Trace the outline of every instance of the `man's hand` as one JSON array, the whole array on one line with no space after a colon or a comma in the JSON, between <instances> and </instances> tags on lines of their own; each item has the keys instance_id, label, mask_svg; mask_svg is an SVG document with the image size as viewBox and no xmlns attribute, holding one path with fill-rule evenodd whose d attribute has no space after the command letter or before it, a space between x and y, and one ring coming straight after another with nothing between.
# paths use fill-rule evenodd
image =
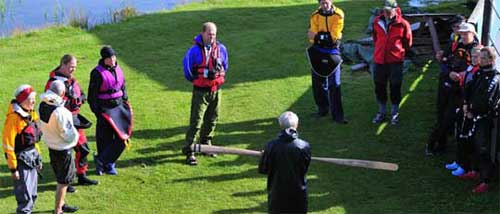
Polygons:
<instances>
[{"instance_id":1,"label":"man's hand","mask_svg":"<svg viewBox=\"0 0 500 214\"><path fill-rule=\"evenodd\" d=\"M309 31L308 30L308 34L307 32L309 40L314 40L316 35L318 35L316 33Z\"/></svg>"},{"instance_id":2,"label":"man's hand","mask_svg":"<svg viewBox=\"0 0 500 214\"><path fill-rule=\"evenodd\" d=\"M435 58L439 61L442 61L443 56L444 52L445 51L439 50L441 51L436 52Z\"/></svg>"},{"instance_id":3,"label":"man's hand","mask_svg":"<svg viewBox=\"0 0 500 214\"><path fill-rule=\"evenodd\" d=\"M460 79L460 74L456 72L453 72L453 71L449 73L449 75L450 79L456 82L458 82Z\"/></svg>"},{"instance_id":4,"label":"man's hand","mask_svg":"<svg viewBox=\"0 0 500 214\"><path fill-rule=\"evenodd\" d=\"M11 176L14 181L20 180L19 170L18 172L17 170L14 172L12 172Z\"/></svg>"},{"instance_id":5,"label":"man's hand","mask_svg":"<svg viewBox=\"0 0 500 214\"><path fill-rule=\"evenodd\" d=\"M40 164L37 168L37 170L40 174L42 172L43 168L43 164L41 161Z\"/></svg>"}]
</instances>

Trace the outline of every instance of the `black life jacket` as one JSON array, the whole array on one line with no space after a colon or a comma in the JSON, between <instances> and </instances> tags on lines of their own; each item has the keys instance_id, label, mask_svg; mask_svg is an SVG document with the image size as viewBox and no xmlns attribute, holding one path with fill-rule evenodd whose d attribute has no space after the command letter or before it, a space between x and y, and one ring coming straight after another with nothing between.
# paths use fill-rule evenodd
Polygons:
<instances>
[{"instance_id":1,"label":"black life jacket","mask_svg":"<svg viewBox=\"0 0 500 214\"><path fill-rule=\"evenodd\" d=\"M31 117L26 118L22 117L25 121L27 124L20 133L16 135L15 140L15 153L19 153L25 150L31 149L34 148L35 143L39 142L42 134L40 127L38 127L37 123L31 119Z\"/></svg>"}]
</instances>

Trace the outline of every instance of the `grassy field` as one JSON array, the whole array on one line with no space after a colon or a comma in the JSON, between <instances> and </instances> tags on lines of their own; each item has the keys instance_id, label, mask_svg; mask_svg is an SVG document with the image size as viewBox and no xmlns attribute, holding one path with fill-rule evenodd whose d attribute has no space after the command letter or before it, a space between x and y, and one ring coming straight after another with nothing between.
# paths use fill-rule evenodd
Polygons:
<instances>
[{"instance_id":1,"label":"grassy field","mask_svg":"<svg viewBox=\"0 0 500 214\"><path fill-rule=\"evenodd\" d=\"M316 7L314 0L208 0L203 3L190 4L171 11L142 16L117 24L100 26L90 32L72 28L51 28L17 37L0 40L0 115L4 115L15 87L23 83L31 83L40 93L48 77L48 72L55 67L63 54L70 53L78 56L79 64L76 76L84 88L88 86L89 74L99 58L98 51L103 44L112 45L118 53L119 62L126 74L130 100L134 107L136 121L132 149L125 152L117 164L120 175L96 177L91 163L91 177L99 179L102 184L92 187L76 187L78 192L67 196L67 203L80 206L82 213L266 213L266 178L256 172L256 158L223 155L216 158L200 157L198 167L186 166L180 151L188 123L191 94L191 85L183 79L181 60L193 37L200 31L201 23L210 20L219 24L218 38L229 48L230 66L223 92L222 109L214 144L253 149L259 149L278 132L276 117L285 110L292 110L300 116L300 136L310 142L314 156L366 159L399 163L400 171L390 172L312 163L309 172L309 210L314 213L499 213L499 186L496 182L489 193L477 196L469 192L476 183L461 181L453 177L442 166L454 157L453 152L441 157L428 158L423 155L424 144L434 120L437 66L433 64L405 76L403 91L405 98L401 111L401 124L396 127L385 124L380 126L370 124L376 109L371 78L366 72L352 73L346 68L342 77L344 108L350 123L344 126L335 124L328 118L316 119L309 115L315 111L310 84L309 70L304 54L307 44L305 39L309 15ZM382 4L382 0L335 1L346 13L345 40L362 37L368 18L368 9ZM39 185L39 195L36 207L37 213L52 213L56 183L49 162L46 146L42 145L46 167ZM0 161L0 213L13 213L16 205L6 161ZM87 132L94 149L94 128ZM85 105L83 114L93 119L90 109Z\"/></svg>"}]
</instances>

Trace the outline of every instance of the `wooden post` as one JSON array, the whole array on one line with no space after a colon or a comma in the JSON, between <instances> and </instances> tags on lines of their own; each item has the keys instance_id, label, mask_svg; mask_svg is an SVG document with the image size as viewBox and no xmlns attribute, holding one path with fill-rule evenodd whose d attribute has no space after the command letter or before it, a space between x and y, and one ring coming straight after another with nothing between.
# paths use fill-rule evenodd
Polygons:
<instances>
[{"instance_id":1,"label":"wooden post","mask_svg":"<svg viewBox=\"0 0 500 214\"><path fill-rule=\"evenodd\" d=\"M437 32L434 24L433 21L432 17L426 16L424 16L424 20L425 20L428 26L432 39L433 45L433 49L435 53L439 52L441 50L439 42L439 38L437 34Z\"/></svg>"},{"instance_id":2,"label":"wooden post","mask_svg":"<svg viewBox=\"0 0 500 214\"><path fill-rule=\"evenodd\" d=\"M481 39L481 43L486 46L491 45L489 42L489 36L491 20L492 4L491 0L485 0L484 5L484 13L482 27Z\"/></svg>"}]
</instances>

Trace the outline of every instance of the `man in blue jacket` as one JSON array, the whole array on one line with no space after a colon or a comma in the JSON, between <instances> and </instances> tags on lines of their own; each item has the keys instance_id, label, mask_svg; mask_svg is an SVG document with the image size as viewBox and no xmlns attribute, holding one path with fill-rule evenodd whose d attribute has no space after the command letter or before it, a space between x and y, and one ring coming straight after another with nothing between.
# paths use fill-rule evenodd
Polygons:
<instances>
[{"instance_id":1,"label":"man in blue jacket","mask_svg":"<svg viewBox=\"0 0 500 214\"><path fill-rule=\"evenodd\" d=\"M184 72L185 78L193 84L190 119L190 124L186 134L186 145L182 151L187 155L186 164L191 165L197 165L197 161L193 152L188 149L190 145L194 143L196 134L199 132L199 142L202 144L211 145L211 141L213 137L219 110L221 95L220 88L224 83L228 65L228 58L227 51L224 45L216 40L217 28L215 24L211 22L207 22L203 24L201 33L195 37L193 46L187 52L183 60Z\"/></svg>"}]
</instances>

